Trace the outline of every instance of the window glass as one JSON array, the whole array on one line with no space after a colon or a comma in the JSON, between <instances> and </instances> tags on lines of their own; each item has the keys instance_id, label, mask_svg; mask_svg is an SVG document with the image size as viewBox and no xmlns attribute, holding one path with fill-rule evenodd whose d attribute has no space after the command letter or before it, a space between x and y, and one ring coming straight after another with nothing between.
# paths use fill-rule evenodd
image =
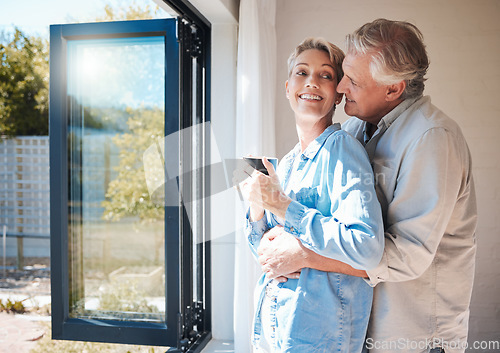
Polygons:
<instances>
[{"instance_id":1,"label":"window glass","mask_svg":"<svg viewBox=\"0 0 500 353\"><path fill-rule=\"evenodd\" d=\"M69 284L70 289L69 306L69 317L161 322L165 320L165 284L164 223L165 213L163 205L152 202L146 184L143 161L144 151L158 143L165 130L165 38L148 37L82 40L68 41L67 90L69 125L67 130L69 173Z\"/></svg>"}]
</instances>

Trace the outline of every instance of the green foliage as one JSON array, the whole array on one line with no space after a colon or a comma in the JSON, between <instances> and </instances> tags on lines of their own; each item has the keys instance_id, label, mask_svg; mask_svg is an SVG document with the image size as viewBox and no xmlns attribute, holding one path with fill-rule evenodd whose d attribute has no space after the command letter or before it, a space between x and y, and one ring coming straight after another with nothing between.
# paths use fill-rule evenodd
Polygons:
<instances>
[{"instance_id":1,"label":"green foliage","mask_svg":"<svg viewBox=\"0 0 500 353\"><path fill-rule=\"evenodd\" d=\"M160 10L158 5L153 6L149 4L145 6L143 3L139 4L135 1L134 1L128 5L124 5L114 6L109 3L105 5L104 12L105 10L105 14L96 18L96 22L101 22L123 20L130 20L151 19L156 17Z\"/></svg>"},{"instance_id":2,"label":"green foliage","mask_svg":"<svg viewBox=\"0 0 500 353\"><path fill-rule=\"evenodd\" d=\"M112 140L120 150L119 159L119 164L116 168L119 174L114 180L109 183L106 195L106 200L101 203L105 210L103 215L103 219L117 221L124 217L136 216L143 222L152 222L164 219L164 212L163 205L155 204L150 197L146 182L142 158L144 151L164 135L164 113L157 108L151 109L136 109L128 108L127 111L130 115L127 124L130 132L116 135Z\"/></svg>"},{"instance_id":3,"label":"green foliage","mask_svg":"<svg viewBox=\"0 0 500 353\"><path fill-rule=\"evenodd\" d=\"M0 135L14 136L23 135L48 135L48 97L49 73L48 42L38 37L25 36L17 27L12 35L4 34L0 37Z\"/></svg>"},{"instance_id":4,"label":"green foliage","mask_svg":"<svg viewBox=\"0 0 500 353\"><path fill-rule=\"evenodd\" d=\"M26 312L26 309L22 301L14 301L14 302L9 299L8 298L5 304L4 304L0 298L0 312L4 311L8 313L14 313L21 314Z\"/></svg>"},{"instance_id":5,"label":"green foliage","mask_svg":"<svg viewBox=\"0 0 500 353\"><path fill-rule=\"evenodd\" d=\"M145 299L146 293L140 290L137 283L132 283L128 281L113 281L111 286L100 294L99 305L98 310L118 312L116 313L125 312L148 313L157 313L158 309L154 306L148 304L147 300Z\"/></svg>"}]
</instances>

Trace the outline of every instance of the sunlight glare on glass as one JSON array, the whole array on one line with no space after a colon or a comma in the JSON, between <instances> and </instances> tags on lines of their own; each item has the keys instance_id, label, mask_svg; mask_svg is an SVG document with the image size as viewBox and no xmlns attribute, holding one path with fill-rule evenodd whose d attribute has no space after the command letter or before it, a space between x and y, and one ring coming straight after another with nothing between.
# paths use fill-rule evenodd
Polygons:
<instances>
[{"instance_id":1,"label":"sunlight glare on glass","mask_svg":"<svg viewBox=\"0 0 500 353\"><path fill-rule=\"evenodd\" d=\"M90 83L95 82L100 77L102 77L104 68L101 62L101 59L93 53L88 51L84 51L81 63L81 69L82 79Z\"/></svg>"},{"instance_id":2,"label":"sunlight glare on glass","mask_svg":"<svg viewBox=\"0 0 500 353\"><path fill-rule=\"evenodd\" d=\"M80 101L85 105L89 104L95 107L113 106L118 107L157 107L163 110L164 104L164 77L165 73L164 52L164 37L141 37L141 38L90 40L77 41L68 45L70 58L73 58L74 65L70 70L75 70L74 75L76 79L74 89L70 89L69 95L78 96Z\"/></svg>"}]
</instances>

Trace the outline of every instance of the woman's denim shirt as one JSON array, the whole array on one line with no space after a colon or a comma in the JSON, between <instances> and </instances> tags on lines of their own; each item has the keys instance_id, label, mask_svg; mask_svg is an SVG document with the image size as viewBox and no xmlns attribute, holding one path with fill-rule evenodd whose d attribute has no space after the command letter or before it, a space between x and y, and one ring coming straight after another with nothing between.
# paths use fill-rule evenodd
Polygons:
<instances>
[{"instance_id":1,"label":"woman's denim shirt","mask_svg":"<svg viewBox=\"0 0 500 353\"><path fill-rule=\"evenodd\" d=\"M377 266L382 256L384 240L382 217L374 186L373 173L365 150L361 144L347 133L341 130L338 123L329 127L301 153L299 144L281 160L277 172L283 188L292 200L286 212L285 220L281 220L267 211L262 219L256 222L248 222L246 230L250 246L255 256L261 238L266 231L280 223L288 233L295 236L308 248L321 255L341 261L359 269L367 270ZM361 352L365 337L372 301L372 289L362 278L304 268L299 279L292 279L280 284L275 300L276 306L278 346L280 352ZM257 345L262 333L260 310L269 280L262 274L256 289L257 302L254 323L253 343Z\"/></svg>"}]
</instances>

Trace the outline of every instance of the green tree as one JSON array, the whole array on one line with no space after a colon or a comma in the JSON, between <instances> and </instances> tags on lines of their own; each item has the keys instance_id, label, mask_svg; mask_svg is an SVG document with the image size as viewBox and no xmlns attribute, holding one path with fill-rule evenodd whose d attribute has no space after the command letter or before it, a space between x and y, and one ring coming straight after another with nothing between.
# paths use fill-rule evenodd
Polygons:
<instances>
[{"instance_id":1,"label":"green tree","mask_svg":"<svg viewBox=\"0 0 500 353\"><path fill-rule=\"evenodd\" d=\"M0 37L0 135L12 136L23 135L48 135L48 96L49 72L48 45L47 41L37 37L25 35L22 31L16 28L13 34L3 33Z\"/></svg>"},{"instance_id":2,"label":"green tree","mask_svg":"<svg viewBox=\"0 0 500 353\"><path fill-rule=\"evenodd\" d=\"M120 150L119 155L119 164L116 168L119 174L107 187L106 200L101 203L104 208L103 219L117 221L124 217L136 216L143 222L152 222L164 219L163 205L154 203L150 197L146 182L142 157L145 150L163 136L164 128L164 112L157 108L151 109L134 109L128 108L127 112L131 115L127 122L130 132L116 135L112 139Z\"/></svg>"},{"instance_id":3,"label":"green tree","mask_svg":"<svg viewBox=\"0 0 500 353\"><path fill-rule=\"evenodd\" d=\"M158 5L144 5L143 3L139 4L135 1L134 1L128 5L124 4L118 6L114 6L109 3L105 5L104 9L105 13L103 16L98 16L94 21L101 22L124 20L130 20L151 19L157 17L161 11Z\"/></svg>"},{"instance_id":4,"label":"green tree","mask_svg":"<svg viewBox=\"0 0 500 353\"><path fill-rule=\"evenodd\" d=\"M142 108L137 109L127 108L126 112L130 115L127 123L129 132L117 134L112 140L119 149L119 164L116 169L119 173L116 178L109 183L106 194L106 200L101 203L104 208L103 219L113 221L117 221L125 217L137 217L142 222L153 222L164 219L164 210L162 204L155 204L150 197L146 182L142 158L144 151L159 138L164 136L164 112L157 108L148 109ZM130 4L114 7L108 3L105 7L105 15L95 19L100 22L123 20L132 20L158 18L160 10L158 6L139 4L134 1Z\"/></svg>"}]
</instances>

